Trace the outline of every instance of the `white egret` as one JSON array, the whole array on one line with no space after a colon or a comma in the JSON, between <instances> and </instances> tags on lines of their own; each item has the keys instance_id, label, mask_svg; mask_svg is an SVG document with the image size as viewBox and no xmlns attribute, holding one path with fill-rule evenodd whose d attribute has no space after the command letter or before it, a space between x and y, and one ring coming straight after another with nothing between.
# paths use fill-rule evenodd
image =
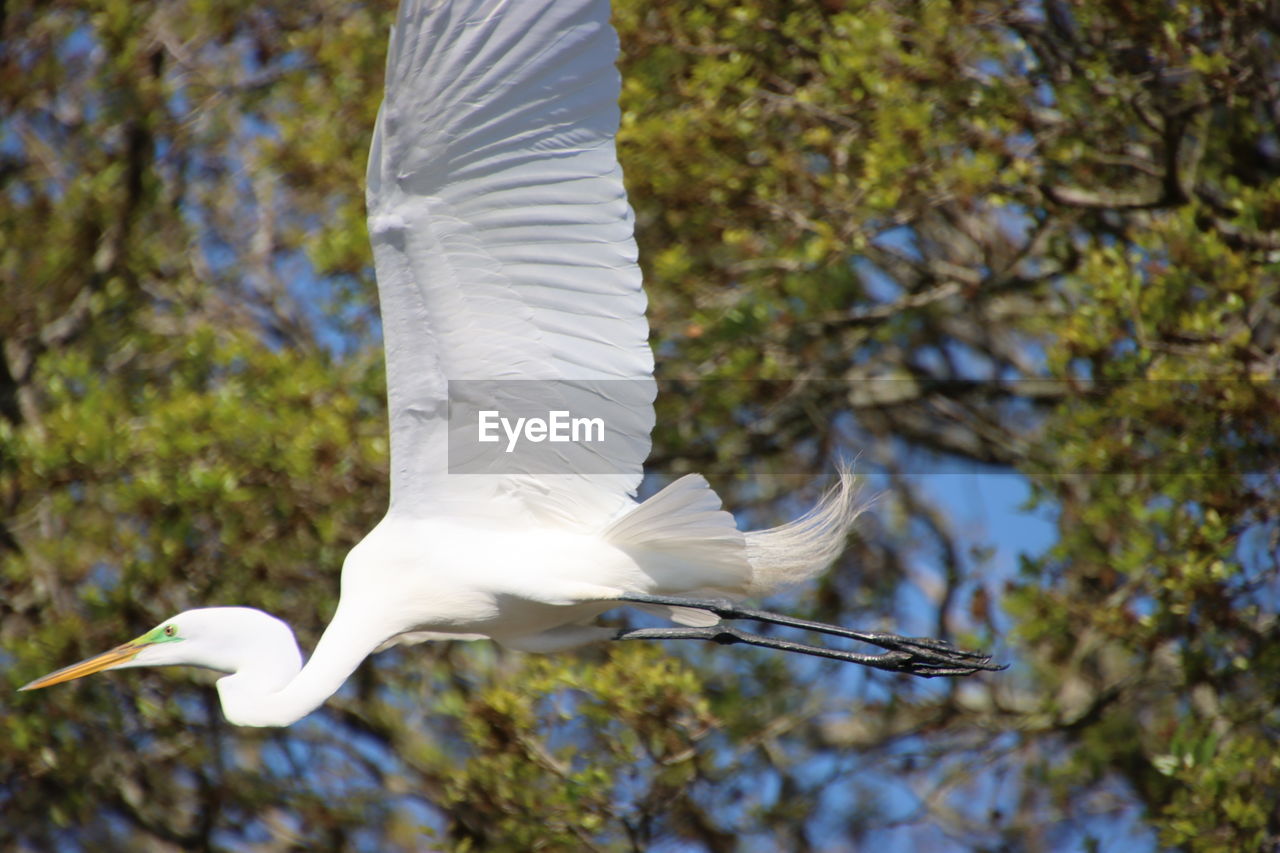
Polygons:
<instances>
[{"instance_id":1,"label":"white egret","mask_svg":"<svg viewBox=\"0 0 1280 853\"><path fill-rule=\"evenodd\" d=\"M812 577L834 560L860 507L849 471L812 512L782 527L743 534L700 475L681 478L641 504L635 501L652 425L652 359L632 221L614 148L620 86L607 0L404 0L390 41L385 92L369 156L367 199L386 349L391 447L391 493L388 514L345 558L338 609L305 667L291 629L267 613L243 607L216 607L182 612L131 642L32 682L22 689L40 688L106 669L186 663L228 673L216 682L225 714L236 725L285 726L324 703L368 654L397 642L488 638L515 649L548 652L603 639L697 639L751 643L923 675L955 675L996 668L987 657L933 641L862 633L739 608L731 602ZM523 470L518 457L504 473L460 474L449 470L449 382L599 380L632 384L639 395L619 415L627 434L591 472ZM756 636L722 624L719 619L750 618L873 642L888 652L866 655ZM592 624L603 611L627 603L663 612L684 627L624 631Z\"/></svg>"}]
</instances>

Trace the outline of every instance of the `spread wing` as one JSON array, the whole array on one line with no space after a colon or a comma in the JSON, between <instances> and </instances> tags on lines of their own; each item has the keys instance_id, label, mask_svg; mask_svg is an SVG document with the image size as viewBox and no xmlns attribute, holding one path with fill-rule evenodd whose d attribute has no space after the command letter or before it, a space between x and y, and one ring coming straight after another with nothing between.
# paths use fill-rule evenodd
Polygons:
<instances>
[{"instance_id":1,"label":"spread wing","mask_svg":"<svg viewBox=\"0 0 1280 853\"><path fill-rule=\"evenodd\" d=\"M653 366L630 209L615 151L620 79L615 65L618 49L605 0L404 0L390 43L385 92L370 153L367 199L386 349L391 443L391 512L416 514L485 506L608 518L627 506L639 483L653 423ZM598 380L587 392L613 433L606 449L589 449L590 462L557 471L517 453L506 454L497 473L458 473L475 438L455 430L454 467L450 468L449 388L471 380L502 405L560 400L563 380Z\"/></svg>"}]
</instances>

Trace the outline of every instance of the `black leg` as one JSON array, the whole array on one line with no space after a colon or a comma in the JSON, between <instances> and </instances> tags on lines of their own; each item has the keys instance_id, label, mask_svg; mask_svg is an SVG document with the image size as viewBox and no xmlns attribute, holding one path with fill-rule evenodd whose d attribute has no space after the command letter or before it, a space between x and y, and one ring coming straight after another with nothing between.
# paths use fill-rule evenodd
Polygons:
<instances>
[{"instance_id":1,"label":"black leg","mask_svg":"<svg viewBox=\"0 0 1280 853\"><path fill-rule=\"evenodd\" d=\"M851 662L883 670L927 677L968 675L982 670L995 672L1008 666L994 663L989 655L954 648L950 644L934 639L905 637L882 632L866 632L740 607L728 600L689 599L638 594L624 597L618 600L643 604L689 607L706 610L726 620L746 619L852 639L874 645L886 650L885 654L875 655L832 649L757 635L723 624L705 628L663 628L620 631L613 639L700 639L725 644L740 643Z\"/></svg>"}]
</instances>

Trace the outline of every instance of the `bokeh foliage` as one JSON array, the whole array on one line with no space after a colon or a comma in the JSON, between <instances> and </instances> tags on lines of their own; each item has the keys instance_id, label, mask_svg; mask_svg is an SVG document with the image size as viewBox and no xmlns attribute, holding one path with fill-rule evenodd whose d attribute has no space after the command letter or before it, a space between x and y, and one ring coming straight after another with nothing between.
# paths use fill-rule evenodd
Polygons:
<instances>
[{"instance_id":1,"label":"bokeh foliage","mask_svg":"<svg viewBox=\"0 0 1280 853\"><path fill-rule=\"evenodd\" d=\"M285 732L238 731L222 722L208 675L142 670L0 701L0 846L9 849L648 849L847 849L852 843L1030 849L1160 845L1199 850L1260 850L1280 842L1277 463L1280 224L1280 18L1271 2L818 2L617 0L624 81L620 150L637 217L661 376L674 382L719 378L660 398L654 476L707 469L730 504L762 524L794 510L835 453L855 453L889 485L880 511L809 600L815 617L851 623L907 620L973 645L1008 637L1009 674L935 686L770 656L625 646L545 659L505 654L484 644L419 646L376 655L326 708ZM363 170L393 4L219 0L61 2L0 4L0 653L10 686L119 641L190 605L245 603L280 614L309 647L333 610L340 560L384 508L386 449L374 292L363 220ZM1058 538L1012 577L991 578L983 548L930 498L916 475L940 459L1024 475Z\"/></svg>"}]
</instances>

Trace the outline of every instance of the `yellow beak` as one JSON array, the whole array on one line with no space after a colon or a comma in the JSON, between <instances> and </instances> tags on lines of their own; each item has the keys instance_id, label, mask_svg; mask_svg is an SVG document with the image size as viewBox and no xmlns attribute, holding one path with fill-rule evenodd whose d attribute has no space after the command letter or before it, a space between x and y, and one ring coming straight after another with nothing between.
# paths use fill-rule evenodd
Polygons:
<instances>
[{"instance_id":1,"label":"yellow beak","mask_svg":"<svg viewBox=\"0 0 1280 853\"><path fill-rule=\"evenodd\" d=\"M40 689L95 673L132 660L146 645L135 640L123 644L108 651L58 670L35 680L19 688L20 691Z\"/></svg>"}]
</instances>

